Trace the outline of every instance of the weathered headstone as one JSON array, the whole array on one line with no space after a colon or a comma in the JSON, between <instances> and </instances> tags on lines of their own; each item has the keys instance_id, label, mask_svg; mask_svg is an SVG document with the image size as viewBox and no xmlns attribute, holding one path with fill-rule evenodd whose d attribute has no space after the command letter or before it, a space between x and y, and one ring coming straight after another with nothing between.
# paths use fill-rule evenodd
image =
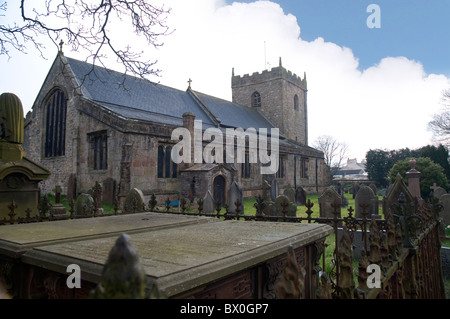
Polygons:
<instances>
[{"instance_id":1,"label":"weathered headstone","mask_svg":"<svg viewBox=\"0 0 450 319\"><path fill-rule=\"evenodd\" d=\"M295 191L289 184L284 191L283 194L288 197L289 201L291 202L295 202Z\"/></svg>"},{"instance_id":2,"label":"weathered headstone","mask_svg":"<svg viewBox=\"0 0 450 319\"><path fill-rule=\"evenodd\" d=\"M297 204L298 205L306 205L306 192L303 187L299 186L298 186L295 192L295 200Z\"/></svg>"},{"instance_id":3,"label":"weathered headstone","mask_svg":"<svg viewBox=\"0 0 450 319\"><path fill-rule=\"evenodd\" d=\"M66 198L70 200L76 198L77 191L76 174L72 173L69 177L68 179L67 186L67 191Z\"/></svg>"},{"instance_id":4,"label":"weathered headstone","mask_svg":"<svg viewBox=\"0 0 450 319\"><path fill-rule=\"evenodd\" d=\"M378 215L378 198L375 194L370 186L363 185L360 188L355 198L355 218L362 218L363 206L366 206L365 210L367 214L366 217L370 219L372 215Z\"/></svg>"},{"instance_id":5,"label":"weathered headstone","mask_svg":"<svg viewBox=\"0 0 450 319\"><path fill-rule=\"evenodd\" d=\"M447 194L446 190L445 189L441 187L438 187L434 189L433 193L433 197L437 199L440 199L443 195Z\"/></svg>"},{"instance_id":6,"label":"weathered headstone","mask_svg":"<svg viewBox=\"0 0 450 319\"><path fill-rule=\"evenodd\" d=\"M116 182L113 178L109 177L102 182L103 186L102 201L107 204L112 204L114 203L114 199L116 192L116 187L117 183Z\"/></svg>"},{"instance_id":7,"label":"weathered headstone","mask_svg":"<svg viewBox=\"0 0 450 319\"><path fill-rule=\"evenodd\" d=\"M442 206L442 208L440 216L442 219L442 223L445 225L450 225L450 194L445 194L440 197L439 202Z\"/></svg>"},{"instance_id":8,"label":"weathered headstone","mask_svg":"<svg viewBox=\"0 0 450 319\"><path fill-rule=\"evenodd\" d=\"M342 205L342 201L341 196L337 193L333 187L328 187L322 194L319 198L318 200L320 208L320 217L329 218L334 218L334 209L333 205L338 203L339 207ZM337 217L339 218L341 217L340 208L339 209L339 213Z\"/></svg>"},{"instance_id":9,"label":"weathered headstone","mask_svg":"<svg viewBox=\"0 0 450 319\"><path fill-rule=\"evenodd\" d=\"M271 200L271 185L267 180L263 180L262 185L262 198L267 202Z\"/></svg>"},{"instance_id":10,"label":"weathered headstone","mask_svg":"<svg viewBox=\"0 0 450 319\"><path fill-rule=\"evenodd\" d=\"M93 191L94 207L97 214L101 214L104 212L102 208L101 209L102 200L103 186L97 181L96 180L95 184L92 189Z\"/></svg>"},{"instance_id":11,"label":"weathered headstone","mask_svg":"<svg viewBox=\"0 0 450 319\"><path fill-rule=\"evenodd\" d=\"M240 215L244 215L243 199L243 195L242 190L236 182L234 181L231 185L228 191L228 199L227 197L228 204L227 202L228 208L228 212L232 214L236 214L236 202L240 201L240 208L239 206L240 211L239 213Z\"/></svg>"},{"instance_id":12,"label":"weathered headstone","mask_svg":"<svg viewBox=\"0 0 450 319\"><path fill-rule=\"evenodd\" d=\"M129 213L139 213L144 211L144 196L141 190L136 188L134 188L130 190L125 199L123 207L124 213L128 214Z\"/></svg>"},{"instance_id":13,"label":"weathered headstone","mask_svg":"<svg viewBox=\"0 0 450 319\"><path fill-rule=\"evenodd\" d=\"M355 183L352 188L352 197L354 200L359 190L360 186L358 183Z\"/></svg>"},{"instance_id":14,"label":"weathered headstone","mask_svg":"<svg viewBox=\"0 0 450 319\"><path fill-rule=\"evenodd\" d=\"M60 220L69 218L68 217L67 212L65 208L61 203L61 196L62 190L61 186L57 185L54 190L55 196L55 204L51 207L50 211L53 219Z\"/></svg>"},{"instance_id":15,"label":"weathered headstone","mask_svg":"<svg viewBox=\"0 0 450 319\"><path fill-rule=\"evenodd\" d=\"M278 181L274 178L271 182L271 187L270 191L271 199L273 202L275 201L279 194L278 183Z\"/></svg>"},{"instance_id":16,"label":"weathered headstone","mask_svg":"<svg viewBox=\"0 0 450 319\"><path fill-rule=\"evenodd\" d=\"M83 193L79 195L76 201L74 216L76 218L90 217L93 216L94 202L94 201L91 195Z\"/></svg>"},{"instance_id":17,"label":"weathered headstone","mask_svg":"<svg viewBox=\"0 0 450 319\"><path fill-rule=\"evenodd\" d=\"M215 207L215 202L213 197L210 191L208 191L203 199L203 213L207 214L211 214L214 213Z\"/></svg>"},{"instance_id":18,"label":"weathered headstone","mask_svg":"<svg viewBox=\"0 0 450 319\"><path fill-rule=\"evenodd\" d=\"M402 177L399 173L396 177L394 184L389 186L383 199L383 215L386 216L390 211L393 205L399 205L399 200L400 194L402 194L405 201L405 204L409 205L414 203L414 198L411 194L408 188L404 182Z\"/></svg>"},{"instance_id":19,"label":"weathered headstone","mask_svg":"<svg viewBox=\"0 0 450 319\"><path fill-rule=\"evenodd\" d=\"M372 182L369 186L372 190L375 195L377 194L377 188L375 184L373 183Z\"/></svg>"},{"instance_id":20,"label":"weathered headstone","mask_svg":"<svg viewBox=\"0 0 450 319\"><path fill-rule=\"evenodd\" d=\"M282 217L283 215L283 209L285 212L285 216L288 217L295 217L296 215L297 207L295 203L289 201L288 197L285 195L279 195L276 199L274 203L273 203L269 206L270 216Z\"/></svg>"}]
</instances>

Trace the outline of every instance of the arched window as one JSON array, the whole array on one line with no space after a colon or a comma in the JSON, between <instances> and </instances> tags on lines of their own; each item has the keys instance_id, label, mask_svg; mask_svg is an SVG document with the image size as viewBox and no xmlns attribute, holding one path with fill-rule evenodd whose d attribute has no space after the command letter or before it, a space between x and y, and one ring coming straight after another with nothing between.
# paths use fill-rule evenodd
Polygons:
<instances>
[{"instance_id":1,"label":"arched window","mask_svg":"<svg viewBox=\"0 0 450 319\"><path fill-rule=\"evenodd\" d=\"M251 99L251 103L252 107L261 107L261 97L259 92L256 91L252 94Z\"/></svg>"},{"instance_id":2,"label":"arched window","mask_svg":"<svg viewBox=\"0 0 450 319\"><path fill-rule=\"evenodd\" d=\"M297 93L294 97L294 110L298 110L299 109L298 102L298 96Z\"/></svg>"},{"instance_id":3,"label":"arched window","mask_svg":"<svg viewBox=\"0 0 450 319\"><path fill-rule=\"evenodd\" d=\"M172 148L170 146L160 145L158 147L158 159L157 174L158 178L176 178L177 176L177 164L171 160L171 152Z\"/></svg>"},{"instance_id":4,"label":"arched window","mask_svg":"<svg viewBox=\"0 0 450 319\"><path fill-rule=\"evenodd\" d=\"M171 147L169 146L165 148L165 176L166 178L170 178L171 176Z\"/></svg>"},{"instance_id":5,"label":"arched window","mask_svg":"<svg viewBox=\"0 0 450 319\"><path fill-rule=\"evenodd\" d=\"M108 168L107 153L107 131L99 131L88 134L88 139L90 143L90 148L88 162L89 160L89 167L95 170L105 170Z\"/></svg>"},{"instance_id":6,"label":"arched window","mask_svg":"<svg viewBox=\"0 0 450 319\"><path fill-rule=\"evenodd\" d=\"M165 156L164 151L164 147L160 145L159 147L158 145L158 163L157 172L158 178L163 178L164 176L164 158Z\"/></svg>"},{"instance_id":7,"label":"arched window","mask_svg":"<svg viewBox=\"0 0 450 319\"><path fill-rule=\"evenodd\" d=\"M45 157L63 156L65 153L65 144L66 122L66 113L67 109L65 96L63 91L57 89L49 97L45 105L45 125L46 130L45 143Z\"/></svg>"}]
</instances>

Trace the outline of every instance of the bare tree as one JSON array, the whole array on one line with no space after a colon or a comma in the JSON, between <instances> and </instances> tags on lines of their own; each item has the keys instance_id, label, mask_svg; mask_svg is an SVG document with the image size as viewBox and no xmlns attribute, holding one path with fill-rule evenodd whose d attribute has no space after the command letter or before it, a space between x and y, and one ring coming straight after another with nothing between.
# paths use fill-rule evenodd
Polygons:
<instances>
[{"instance_id":1,"label":"bare tree","mask_svg":"<svg viewBox=\"0 0 450 319\"><path fill-rule=\"evenodd\" d=\"M341 168L344 159L348 157L347 152L348 154L348 146L344 143L339 142L331 136L327 135L322 135L317 138L313 145L317 149L323 152L324 156L325 164L333 171Z\"/></svg>"},{"instance_id":2,"label":"bare tree","mask_svg":"<svg viewBox=\"0 0 450 319\"><path fill-rule=\"evenodd\" d=\"M444 107L440 113L433 115L433 120L428 123L428 128L433 132L433 136L436 142L444 145L448 147L450 146L450 89L443 92L443 96L442 100L443 100Z\"/></svg>"},{"instance_id":3,"label":"bare tree","mask_svg":"<svg viewBox=\"0 0 450 319\"><path fill-rule=\"evenodd\" d=\"M83 50L87 52L85 61L90 61L94 65L99 64L103 65L108 53L113 55L125 67L125 73L131 73L142 78L148 75L158 74L160 70L154 69L157 60L144 58L144 51L138 52L132 50L130 44L124 44L124 37L111 30L112 24L119 22L124 28L128 26L132 28L133 32L142 38L152 47L162 46L161 37L171 33L166 23L166 19L171 10L163 6L159 7L151 4L149 0L136 0L130 1L120 0L22 0L18 2L8 2L20 5L20 9L22 21L17 21L12 25L6 25L0 24L0 55L11 56L11 50L26 52L30 45L39 51L40 55L44 57L43 52L44 46L39 36L44 35L51 39L56 46L61 45L62 39L75 51ZM7 9L8 1L0 1L0 16L5 16Z\"/></svg>"}]
</instances>

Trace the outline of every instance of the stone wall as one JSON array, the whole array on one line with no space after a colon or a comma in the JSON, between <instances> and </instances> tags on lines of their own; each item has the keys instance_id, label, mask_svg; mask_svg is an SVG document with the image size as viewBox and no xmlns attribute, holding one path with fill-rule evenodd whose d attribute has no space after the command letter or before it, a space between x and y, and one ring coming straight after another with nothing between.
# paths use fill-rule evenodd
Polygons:
<instances>
[{"instance_id":1,"label":"stone wall","mask_svg":"<svg viewBox=\"0 0 450 319\"><path fill-rule=\"evenodd\" d=\"M102 182L109 178L115 180L117 193L126 194L132 188L141 189L148 199L154 193L162 197L168 194L174 197L180 192L181 182L179 178L157 178L158 146L174 144L170 139L171 133L175 127L159 123L152 123L135 120L130 121L117 116L106 108L82 97L78 84L72 77L63 62L58 57L46 79L32 109L26 116L25 125L24 147L28 158L48 169L51 174L46 182L41 182L40 187L43 194L52 193L56 185L61 185L63 194L67 194L69 189L69 181L76 180L76 194L86 192L93 187L96 181ZM233 86L241 85L242 89L233 90L233 99L244 100L244 95L249 101L254 89L250 84L255 79L259 81L269 77L274 79L265 85L258 84L258 89L263 96L269 96L273 101L266 105L276 105L267 109L268 114L281 123L289 122L289 128L296 127L302 129L294 134L303 140L307 139L305 126L294 124L306 116L305 94L306 90L306 81L280 67L251 76L233 77ZM303 186L309 193L321 192L324 186L322 153L307 147L308 146L293 145L280 147L280 154L286 158L286 176L279 179L280 190L289 185ZM63 156L45 157L44 150L46 116L44 107L49 96L55 88L62 89L67 100L66 130L65 139L65 152ZM89 165L90 149L89 135L96 132L106 132L108 165L106 169L96 170ZM255 196L260 193L263 180L267 175L261 175L259 164L251 164L251 178L241 178L241 164L235 163L237 171L235 177L246 196ZM301 178L298 163L294 172L294 163L300 155L308 158L308 178ZM293 111L293 92L298 93L299 103L298 117L284 116L283 110ZM284 107L284 100L290 100ZM238 98L237 93L243 94ZM292 123L287 120L292 118Z\"/></svg>"},{"instance_id":2,"label":"stone wall","mask_svg":"<svg viewBox=\"0 0 450 319\"><path fill-rule=\"evenodd\" d=\"M79 114L75 106L79 97L79 93L74 85L73 80L65 71L65 66L61 63L55 63L50 71L32 108L32 112L27 113L24 125L24 141L23 146L26 152L28 158L43 166L51 172L50 177L39 184L43 193L53 192L54 185L61 185L63 188L63 192L66 192L66 183L69 175L74 171L76 166L77 140L77 135L79 119ZM44 138L46 134L44 122L46 113L44 106L49 96L55 88L62 90L67 100L66 129L65 144L65 155L47 158L44 155Z\"/></svg>"}]
</instances>

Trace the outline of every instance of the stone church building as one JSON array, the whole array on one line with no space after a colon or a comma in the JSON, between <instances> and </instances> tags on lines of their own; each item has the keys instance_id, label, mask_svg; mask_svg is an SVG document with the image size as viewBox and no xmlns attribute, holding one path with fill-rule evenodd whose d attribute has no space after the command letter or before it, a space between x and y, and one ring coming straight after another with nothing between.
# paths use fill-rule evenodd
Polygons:
<instances>
[{"instance_id":1,"label":"stone church building","mask_svg":"<svg viewBox=\"0 0 450 319\"><path fill-rule=\"evenodd\" d=\"M232 102L195 91L190 87L183 91L99 67L67 57L59 52L25 121L24 148L28 157L52 172L49 178L40 185L43 194L53 192L56 185L61 186L63 193L71 197L90 190L97 180L122 198L133 188L141 189L147 200L153 192L161 201L169 196L175 200L179 195L191 198L203 197L209 190L215 199L226 200L228 188L236 181L246 197L260 195L264 179L270 183L276 178L281 191L288 185L295 187L301 186L308 192L321 192L325 187L327 175L322 152L308 146L307 101L307 80L289 72L281 65L259 73L241 76L232 75ZM255 129L266 128L269 133L272 128L279 128L279 168L276 174L260 175L260 163L251 163L248 158L252 150L246 147L245 163L174 163L171 158L171 151L177 141L171 139L171 133L175 128L184 127L192 131L194 121L201 120L203 130L213 127L222 130L229 128Z\"/></svg>"}]
</instances>

